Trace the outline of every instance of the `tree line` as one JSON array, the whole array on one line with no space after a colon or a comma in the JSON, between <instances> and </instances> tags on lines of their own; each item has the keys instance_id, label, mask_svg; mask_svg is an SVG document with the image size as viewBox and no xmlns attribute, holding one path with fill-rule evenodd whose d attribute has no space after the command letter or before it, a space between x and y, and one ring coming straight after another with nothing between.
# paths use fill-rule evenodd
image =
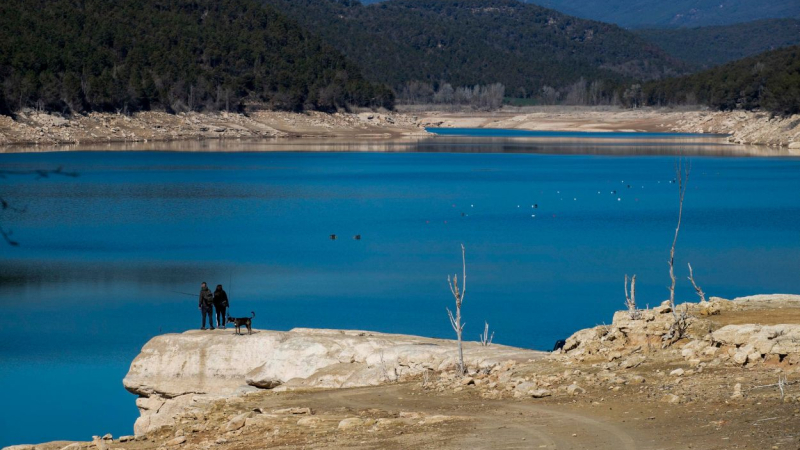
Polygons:
<instances>
[{"instance_id":1,"label":"tree line","mask_svg":"<svg viewBox=\"0 0 800 450\"><path fill-rule=\"evenodd\" d=\"M721 110L751 109L762 109L779 114L800 114L800 45L767 52L685 77L668 79L643 85L641 92L641 101L649 105L662 106L681 104L705 104Z\"/></svg>"},{"instance_id":2,"label":"tree line","mask_svg":"<svg viewBox=\"0 0 800 450\"><path fill-rule=\"evenodd\" d=\"M0 5L0 112L9 114L26 107L68 113L92 111L129 112L159 108L170 112L240 110L246 102L260 102L271 108L289 110L312 109L328 111L352 106L393 107L394 94L387 86L366 81L358 68L340 53L270 7L252 0L114 0L4 0Z\"/></svg>"}]
</instances>

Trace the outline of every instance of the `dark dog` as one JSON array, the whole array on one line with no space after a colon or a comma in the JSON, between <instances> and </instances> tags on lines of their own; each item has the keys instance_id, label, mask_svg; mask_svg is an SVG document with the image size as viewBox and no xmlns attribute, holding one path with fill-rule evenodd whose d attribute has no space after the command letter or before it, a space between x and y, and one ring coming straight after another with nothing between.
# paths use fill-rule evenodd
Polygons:
<instances>
[{"instance_id":1,"label":"dark dog","mask_svg":"<svg viewBox=\"0 0 800 450\"><path fill-rule=\"evenodd\" d=\"M255 316L255 313L251 311L252 316L243 318L235 318L228 316L227 322L233 323L236 329L236 334L240 334L240 327L245 325L248 331L248 334L252 334L252 320Z\"/></svg>"}]
</instances>

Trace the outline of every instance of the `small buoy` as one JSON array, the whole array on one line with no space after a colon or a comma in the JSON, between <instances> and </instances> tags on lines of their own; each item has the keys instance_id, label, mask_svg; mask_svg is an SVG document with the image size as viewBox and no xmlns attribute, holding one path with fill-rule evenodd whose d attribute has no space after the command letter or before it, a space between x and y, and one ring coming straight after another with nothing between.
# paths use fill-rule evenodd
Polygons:
<instances>
[{"instance_id":1,"label":"small buoy","mask_svg":"<svg viewBox=\"0 0 800 450\"><path fill-rule=\"evenodd\" d=\"M617 198L618 201L621 201L621 198Z\"/></svg>"}]
</instances>

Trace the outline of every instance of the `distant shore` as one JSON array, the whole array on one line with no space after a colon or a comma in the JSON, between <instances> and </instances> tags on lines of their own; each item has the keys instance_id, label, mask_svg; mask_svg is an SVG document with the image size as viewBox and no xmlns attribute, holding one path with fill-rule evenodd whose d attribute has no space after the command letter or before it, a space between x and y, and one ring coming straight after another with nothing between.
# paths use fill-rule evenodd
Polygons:
<instances>
[{"instance_id":1,"label":"distant shore","mask_svg":"<svg viewBox=\"0 0 800 450\"><path fill-rule=\"evenodd\" d=\"M558 106L519 108L507 107L497 111L443 111L405 105L396 112L326 113L317 112L297 113L270 111L259 111L246 114L230 113L192 113L175 115L162 112L144 112L128 115L105 113L93 113L66 118L59 115L33 112L20 113L16 118L0 115L0 152L24 152L52 146L67 146L64 150L78 149L83 146L103 144L131 144L135 148L144 144L184 141L188 142L257 139L285 140L295 138L349 141L380 141L403 140L428 136L427 127L492 128L549 131L605 132L664 132L726 134L729 143L763 145L800 149L800 116L774 117L767 113L738 111L733 112L663 109L624 109L608 107L576 107ZM195 146L187 146L186 150L196 150Z\"/></svg>"}]
</instances>

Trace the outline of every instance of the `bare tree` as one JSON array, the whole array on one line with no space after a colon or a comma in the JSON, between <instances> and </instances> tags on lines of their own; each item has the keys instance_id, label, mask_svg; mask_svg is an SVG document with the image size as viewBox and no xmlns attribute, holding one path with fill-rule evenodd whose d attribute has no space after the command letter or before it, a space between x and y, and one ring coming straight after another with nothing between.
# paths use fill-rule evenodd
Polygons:
<instances>
[{"instance_id":1,"label":"bare tree","mask_svg":"<svg viewBox=\"0 0 800 450\"><path fill-rule=\"evenodd\" d=\"M677 241L682 220L682 213L686 189L691 169L690 163L684 164L682 159L678 159L675 169L676 173L675 181L678 185L679 197L679 207L677 224L673 241L670 251L669 268L669 272L671 280L669 304L673 318L673 322L668 331L663 337L663 347L666 347L681 339L685 334L688 329L690 322L690 318L686 307L680 314L676 309L675 300L675 291L676 279L674 273L674 258Z\"/></svg>"},{"instance_id":2,"label":"bare tree","mask_svg":"<svg viewBox=\"0 0 800 450\"><path fill-rule=\"evenodd\" d=\"M629 278L626 273L624 283L626 300L625 304L629 313L630 319L634 320L638 320L641 316L640 311L637 309L635 297L635 287L636 275L634 274L630 279L630 292L628 289L628 284Z\"/></svg>"},{"instance_id":3,"label":"bare tree","mask_svg":"<svg viewBox=\"0 0 800 450\"><path fill-rule=\"evenodd\" d=\"M452 281L449 275L447 279L451 292L454 296L456 307L456 312L455 317L449 308L446 308L452 326L457 335L459 356L459 374L462 375L465 373L465 368L463 354L462 335L465 323L461 323L461 309L466 287L466 274L465 251L464 245L461 243L462 255L462 285L459 291L457 273L453 276Z\"/></svg>"},{"instance_id":4,"label":"bare tree","mask_svg":"<svg viewBox=\"0 0 800 450\"><path fill-rule=\"evenodd\" d=\"M0 179L4 179L10 176L34 176L37 180L43 178L47 178L52 175L71 177L76 177L79 175L74 172L65 172L61 166L56 169L46 170L0 170ZM27 208L14 206L0 194L0 213L10 212L23 213ZM17 246L20 244L12 238L13 230L4 228L0 222L0 236L9 246Z\"/></svg>"},{"instance_id":5,"label":"bare tree","mask_svg":"<svg viewBox=\"0 0 800 450\"><path fill-rule=\"evenodd\" d=\"M676 279L674 273L674 258L677 241L682 220L682 213L686 188L690 173L691 167L688 163L684 164L682 160L678 159L676 163L676 178L675 180L678 185L679 193L679 204L678 219L673 241L670 251L670 258L668 262L669 266L669 272L671 280L669 304L674 318L677 318L677 313L675 310L675 291Z\"/></svg>"},{"instance_id":6,"label":"bare tree","mask_svg":"<svg viewBox=\"0 0 800 450\"><path fill-rule=\"evenodd\" d=\"M484 332L480 335L480 342L482 346L490 346L493 340L494 332L492 332L490 336L489 331L489 326L488 322L485 322Z\"/></svg>"},{"instance_id":7,"label":"bare tree","mask_svg":"<svg viewBox=\"0 0 800 450\"><path fill-rule=\"evenodd\" d=\"M693 272L691 264L689 262L688 266L689 272L689 276L688 278L692 284L697 294L700 298L701 302L705 302L706 300L704 291L697 285L693 277Z\"/></svg>"}]
</instances>

